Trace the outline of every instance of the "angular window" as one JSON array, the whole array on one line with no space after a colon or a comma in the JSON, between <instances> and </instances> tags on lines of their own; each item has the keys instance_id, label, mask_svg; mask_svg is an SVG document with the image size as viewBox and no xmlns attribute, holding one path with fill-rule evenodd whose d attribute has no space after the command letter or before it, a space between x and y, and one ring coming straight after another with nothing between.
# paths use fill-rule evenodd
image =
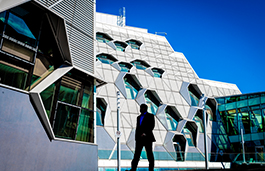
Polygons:
<instances>
[{"instance_id":1,"label":"angular window","mask_svg":"<svg viewBox=\"0 0 265 171\"><path fill-rule=\"evenodd\" d=\"M130 45L132 49L136 49L139 50L141 45L142 45L142 42L132 39L130 40L125 41Z\"/></svg>"},{"instance_id":2,"label":"angular window","mask_svg":"<svg viewBox=\"0 0 265 171\"><path fill-rule=\"evenodd\" d=\"M130 70L132 67L133 66L129 63L123 62L119 62L119 66L120 66L122 72L130 72Z\"/></svg>"},{"instance_id":3,"label":"angular window","mask_svg":"<svg viewBox=\"0 0 265 171\"><path fill-rule=\"evenodd\" d=\"M198 85L190 84L188 87L189 95L190 93L191 105L194 106L198 106L199 102L199 100L202 94L198 87L196 86Z\"/></svg>"},{"instance_id":4,"label":"angular window","mask_svg":"<svg viewBox=\"0 0 265 171\"><path fill-rule=\"evenodd\" d=\"M182 118L180 114L177 109L173 106L167 106L163 112L159 113L156 114L158 115L156 115L161 122L165 127L167 130L172 131L176 131L177 127L179 122Z\"/></svg>"},{"instance_id":5,"label":"angular window","mask_svg":"<svg viewBox=\"0 0 265 171\"><path fill-rule=\"evenodd\" d=\"M0 83L21 89L29 91L56 69L61 66L64 62L56 41L48 18L45 11L39 8L36 8L35 4L28 2L4 12L0 13L0 27L2 39L2 45L0 48L2 52L0 55L0 62L1 68L0 77Z\"/></svg>"},{"instance_id":6,"label":"angular window","mask_svg":"<svg viewBox=\"0 0 265 171\"><path fill-rule=\"evenodd\" d=\"M80 72L75 70L71 70L73 71L69 72L59 80L40 93L46 112L51 124L54 131L55 136L59 138L69 139L73 140L89 142L94 142L94 129L93 124L94 120L93 103L93 96L94 90L93 81L88 81L86 74Z\"/></svg>"},{"instance_id":7,"label":"angular window","mask_svg":"<svg viewBox=\"0 0 265 171\"><path fill-rule=\"evenodd\" d=\"M107 105L106 101L102 98L97 98L97 105L96 103L97 109L96 108L97 114L97 125L99 126L103 126L104 124L104 120L106 112L107 106Z\"/></svg>"},{"instance_id":8,"label":"angular window","mask_svg":"<svg viewBox=\"0 0 265 171\"><path fill-rule=\"evenodd\" d=\"M197 111L194 118L193 119L196 123L199 129L199 132L202 133L204 132L203 125L203 111L201 110L197 110Z\"/></svg>"},{"instance_id":9,"label":"angular window","mask_svg":"<svg viewBox=\"0 0 265 171\"><path fill-rule=\"evenodd\" d=\"M185 136L188 142L189 147L190 146L194 146L194 144L192 134L189 130L189 128L188 130L185 126L182 132Z\"/></svg>"},{"instance_id":10,"label":"angular window","mask_svg":"<svg viewBox=\"0 0 265 171\"><path fill-rule=\"evenodd\" d=\"M104 43L106 43L113 40L109 35L104 33L98 32L97 31L96 36L97 41Z\"/></svg>"},{"instance_id":11,"label":"angular window","mask_svg":"<svg viewBox=\"0 0 265 171\"><path fill-rule=\"evenodd\" d=\"M111 55L103 53L102 53L96 56L98 60L99 60L103 63L107 64L111 64L117 61L119 61Z\"/></svg>"},{"instance_id":12,"label":"angular window","mask_svg":"<svg viewBox=\"0 0 265 171\"><path fill-rule=\"evenodd\" d=\"M115 41L114 43L116 47L116 50L124 52L126 47L127 47L127 44L123 42L119 41Z\"/></svg>"},{"instance_id":13,"label":"angular window","mask_svg":"<svg viewBox=\"0 0 265 171\"><path fill-rule=\"evenodd\" d=\"M135 99L137 95L139 90L140 90L141 86L139 82L135 76L134 75L126 74L125 78L124 76L124 80L126 91L127 99Z\"/></svg>"},{"instance_id":14,"label":"angular window","mask_svg":"<svg viewBox=\"0 0 265 171\"><path fill-rule=\"evenodd\" d=\"M180 122L181 116L175 107L171 106L167 106L165 110L166 117L167 119L168 129L171 131L175 131L177 128L178 124L179 120Z\"/></svg>"},{"instance_id":15,"label":"angular window","mask_svg":"<svg viewBox=\"0 0 265 171\"><path fill-rule=\"evenodd\" d=\"M147 90L145 94L145 99L148 106L148 112L153 114L155 115L159 106L163 103L162 102L155 91Z\"/></svg>"},{"instance_id":16,"label":"angular window","mask_svg":"<svg viewBox=\"0 0 265 171\"><path fill-rule=\"evenodd\" d=\"M145 70L146 68L150 67L150 65L144 61L140 60L135 60L131 62L137 69Z\"/></svg>"},{"instance_id":17,"label":"angular window","mask_svg":"<svg viewBox=\"0 0 265 171\"><path fill-rule=\"evenodd\" d=\"M159 68L153 68L151 69L154 74L154 77L162 78L162 75L164 72L165 71Z\"/></svg>"},{"instance_id":18,"label":"angular window","mask_svg":"<svg viewBox=\"0 0 265 171\"><path fill-rule=\"evenodd\" d=\"M173 141L174 149L175 147L176 157L176 161L184 161L185 159L185 155L186 141L185 137L182 135L175 135L172 140Z\"/></svg>"}]
</instances>

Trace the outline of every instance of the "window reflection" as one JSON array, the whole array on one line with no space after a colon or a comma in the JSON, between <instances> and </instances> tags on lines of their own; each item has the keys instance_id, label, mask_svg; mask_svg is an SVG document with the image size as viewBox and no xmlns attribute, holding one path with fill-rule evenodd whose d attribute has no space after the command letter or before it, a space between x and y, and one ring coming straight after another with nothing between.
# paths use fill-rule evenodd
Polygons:
<instances>
[{"instance_id":1,"label":"window reflection","mask_svg":"<svg viewBox=\"0 0 265 171\"><path fill-rule=\"evenodd\" d=\"M135 60L131 62L137 69L145 70L147 68L151 66L145 62L141 60Z\"/></svg>"},{"instance_id":2,"label":"window reflection","mask_svg":"<svg viewBox=\"0 0 265 171\"><path fill-rule=\"evenodd\" d=\"M79 109L75 107L60 103L58 103L58 106L55 120L54 127L54 132L55 136L61 138L70 139L74 140L75 138L77 125L79 113Z\"/></svg>"},{"instance_id":3,"label":"window reflection","mask_svg":"<svg viewBox=\"0 0 265 171\"><path fill-rule=\"evenodd\" d=\"M27 69L14 65L0 60L0 83L14 87L25 90L26 88L26 84L28 76L28 72L29 72Z\"/></svg>"},{"instance_id":4,"label":"window reflection","mask_svg":"<svg viewBox=\"0 0 265 171\"><path fill-rule=\"evenodd\" d=\"M94 141L94 122L93 101L94 95L93 84L83 78L87 78L87 76L75 70L69 72L59 80L47 88L40 94L48 117L50 119L50 123L53 128L56 137L75 140L79 141L92 142Z\"/></svg>"}]
</instances>

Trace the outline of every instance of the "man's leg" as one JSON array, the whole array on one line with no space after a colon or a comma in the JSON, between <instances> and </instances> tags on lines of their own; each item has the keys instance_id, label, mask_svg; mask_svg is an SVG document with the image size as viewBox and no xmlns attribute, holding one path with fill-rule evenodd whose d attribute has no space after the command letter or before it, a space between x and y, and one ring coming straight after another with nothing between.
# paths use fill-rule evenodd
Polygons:
<instances>
[{"instance_id":1,"label":"man's leg","mask_svg":"<svg viewBox=\"0 0 265 171\"><path fill-rule=\"evenodd\" d=\"M134 157L131 163L131 169L132 171L136 171L137 166L140 159L141 152L143 147L143 143L139 141L136 141L136 145Z\"/></svg>"},{"instance_id":2,"label":"man's leg","mask_svg":"<svg viewBox=\"0 0 265 171\"><path fill-rule=\"evenodd\" d=\"M154 157L153 153L152 148L153 143L151 142L147 142L145 143L145 147L147 155L147 156L149 163L149 171L153 171L154 169Z\"/></svg>"}]
</instances>

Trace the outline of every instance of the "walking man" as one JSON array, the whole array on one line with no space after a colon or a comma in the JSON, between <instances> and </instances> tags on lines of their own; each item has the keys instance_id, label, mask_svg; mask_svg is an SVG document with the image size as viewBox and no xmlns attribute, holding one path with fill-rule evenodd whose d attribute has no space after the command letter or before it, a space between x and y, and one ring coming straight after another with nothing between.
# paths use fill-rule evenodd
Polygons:
<instances>
[{"instance_id":1,"label":"walking man","mask_svg":"<svg viewBox=\"0 0 265 171\"><path fill-rule=\"evenodd\" d=\"M141 152L143 147L145 147L146 152L149 163L149 171L153 171L154 169L154 158L153 154L152 147L153 142L155 142L155 138L153 132L152 132L155 126L155 120L154 115L147 112L148 106L145 104L141 104L140 106L140 110L141 116L140 114L137 118L136 132L135 137L136 144L134 157L131 163L131 171L136 171L137 166L140 159Z\"/></svg>"}]
</instances>

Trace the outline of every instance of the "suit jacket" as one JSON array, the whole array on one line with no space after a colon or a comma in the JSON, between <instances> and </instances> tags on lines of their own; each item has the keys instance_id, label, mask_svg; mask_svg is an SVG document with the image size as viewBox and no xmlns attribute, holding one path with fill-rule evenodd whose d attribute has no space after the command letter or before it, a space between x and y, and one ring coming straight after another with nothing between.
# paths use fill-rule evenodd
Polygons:
<instances>
[{"instance_id":1,"label":"suit jacket","mask_svg":"<svg viewBox=\"0 0 265 171\"><path fill-rule=\"evenodd\" d=\"M136 141L140 140L141 141L149 141L154 142L156 141L154 136L153 132L152 132L155 126L155 122L154 115L149 113L146 113L142 121L142 123L140 126L140 119L141 115L138 116L137 119L136 131L135 138ZM146 136L142 137L141 136L144 132Z\"/></svg>"}]
</instances>

